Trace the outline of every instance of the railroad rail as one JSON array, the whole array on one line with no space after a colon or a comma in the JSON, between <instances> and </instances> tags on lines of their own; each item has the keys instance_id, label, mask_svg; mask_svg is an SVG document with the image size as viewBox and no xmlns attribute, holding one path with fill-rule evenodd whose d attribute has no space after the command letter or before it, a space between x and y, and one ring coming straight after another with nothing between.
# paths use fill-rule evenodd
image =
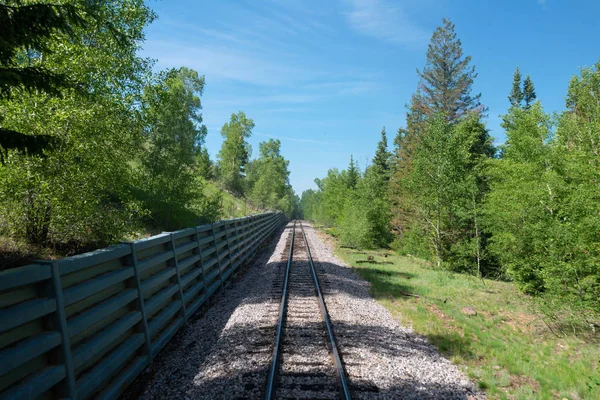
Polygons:
<instances>
[{"instance_id":1,"label":"railroad rail","mask_svg":"<svg viewBox=\"0 0 600 400\"><path fill-rule=\"evenodd\" d=\"M320 398L334 398L351 399L345 372L335 339L332 324L330 320L306 235L301 222L294 221L292 229L288 258L285 271L273 356L267 382L266 399L283 398L314 398L316 394ZM297 241L296 234L296 225L300 227L301 234Z\"/></svg>"}]
</instances>

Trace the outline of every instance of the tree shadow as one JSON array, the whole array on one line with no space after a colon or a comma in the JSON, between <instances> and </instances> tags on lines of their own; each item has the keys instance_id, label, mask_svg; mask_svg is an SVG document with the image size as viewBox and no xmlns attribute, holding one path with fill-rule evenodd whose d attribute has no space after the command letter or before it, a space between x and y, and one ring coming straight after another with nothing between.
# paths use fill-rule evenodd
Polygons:
<instances>
[{"instance_id":1,"label":"tree shadow","mask_svg":"<svg viewBox=\"0 0 600 400\"><path fill-rule=\"evenodd\" d=\"M253 267L244 268L244 274L235 279L225 292L215 297L215 304L207 311L198 313L168 344L151 366L129 387L122 399L145 398L242 399L264 398L268 373L272 358L279 304L286 261L258 265L260 259ZM352 398L387 399L393 398L414 399L471 399L478 395L468 381L460 381L443 371L453 367L427 339L399 326L368 323L357 318L350 322L332 318L334 332L346 371L352 371L349 381ZM388 282L390 277L399 277L409 281L413 274L374 268L360 271L376 282L371 286L352 268L332 263L315 262L325 298L339 292L356 299L371 299L368 286L381 288L373 293L376 298L385 294L385 298L395 294L401 297L415 290L409 285ZM403 359L391 376L383 383L369 378L369 374L356 373L363 368L361 357L377 361L384 368L388 359ZM451 355L454 350L464 356L471 354L466 338L439 335L430 338L432 343L445 345ZM273 306L258 318L250 318L231 322L230 318L239 306L246 307L269 302ZM261 273L265 269L271 269L273 281L261 281L255 288L248 285L252 274ZM265 262L272 255L275 248L273 242L260 258ZM302 325L309 330L322 328L322 322ZM247 296L231 296L238 291L247 291ZM289 225L279 233L289 236ZM432 365L439 369L437 373L429 371Z\"/></svg>"}]
</instances>

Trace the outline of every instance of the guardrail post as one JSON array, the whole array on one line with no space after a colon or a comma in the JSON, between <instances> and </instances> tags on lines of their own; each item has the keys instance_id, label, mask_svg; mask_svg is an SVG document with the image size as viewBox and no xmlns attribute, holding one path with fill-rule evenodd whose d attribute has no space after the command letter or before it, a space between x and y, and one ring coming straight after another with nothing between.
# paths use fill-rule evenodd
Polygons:
<instances>
[{"instance_id":1,"label":"guardrail post","mask_svg":"<svg viewBox=\"0 0 600 400\"><path fill-rule=\"evenodd\" d=\"M56 303L56 321L61 337L61 357L65 367L66 392L71 399L77 399L77 390L74 372L67 322L66 314L63 297L62 286L59 267L57 261L52 261L54 262L45 263L50 265L52 270L52 286Z\"/></svg>"},{"instance_id":2,"label":"guardrail post","mask_svg":"<svg viewBox=\"0 0 600 400\"><path fill-rule=\"evenodd\" d=\"M179 295L182 305L181 313L184 319L186 315L185 309L186 311L185 300L183 294L183 288L181 284L181 279L178 261L176 251L175 245L175 241L172 233L170 234L171 242L170 240L171 245L170 245L173 255L173 260L176 271L176 275L177 283L179 290Z\"/></svg>"},{"instance_id":3,"label":"guardrail post","mask_svg":"<svg viewBox=\"0 0 600 400\"><path fill-rule=\"evenodd\" d=\"M198 246L198 252L200 260L200 265L202 273L203 286L203 290L205 295L205 302L208 302L208 293L207 289L205 276L204 263L200 241L199 233L198 231L198 227L195 228L196 234L196 238Z\"/></svg>"},{"instance_id":4,"label":"guardrail post","mask_svg":"<svg viewBox=\"0 0 600 400\"><path fill-rule=\"evenodd\" d=\"M141 278L139 269L138 264L137 256L135 248L134 243L127 243L130 245L132 265L134 270L134 274L135 284L138 294L138 299L137 304L142 316L142 326L145 339L145 348L147 355L148 359L148 363L152 363L152 353L151 340L147 320L147 316L145 308L144 295L141 282Z\"/></svg>"},{"instance_id":5,"label":"guardrail post","mask_svg":"<svg viewBox=\"0 0 600 400\"><path fill-rule=\"evenodd\" d=\"M242 256L243 255L239 253L244 250L243 243L241 249L240 248L240 241L241 241L239 236L240 234L238 228L240 221L241 221L243 225L243 218L234 223L236 240L237 250L235 251L237 251L239 255L238 260L240 260L240 264L239 267L241 272L244 264L241 262ZM242 228L242 232L243 234L243 230Z\"/></svg>"},{"instance_id":6,"label":"guardrail post","mask_svg":"<svg viewBox=\"0 0 600 400\"><path fill-rule=\"evenodd\" d=\"M228 232L229 230L226 225L225 228L225 236L227 243L228 255L230 264L230 268L232 269L231 273L233 273L233 260L231 252L231 248L230 243L229 236Z\"/></svg>"},{"instance_id":7,"label":"guardrail post","mask_svg":"<svg viewBox=\"0 0 600 400\"><path fill-rule=\"evenodd\" d=\"M213 242L215 247L215 251L217 259L217 263L219 270L219 279L221 288L223 287L223 283L221 265L220 259L219 248L216 240L215 223L211 224L213 236Z\"/></svg>"}]
</instances>

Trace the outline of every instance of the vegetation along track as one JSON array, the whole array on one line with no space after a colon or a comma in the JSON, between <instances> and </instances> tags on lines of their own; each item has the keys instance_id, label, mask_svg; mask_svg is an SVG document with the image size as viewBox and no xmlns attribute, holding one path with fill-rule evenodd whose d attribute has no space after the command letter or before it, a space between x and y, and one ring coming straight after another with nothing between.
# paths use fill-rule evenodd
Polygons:
<instances>
[{"instance_id":1,"label":"vegetation along track","mask_svg":"<svg viewBox=\"0 0 600 400\"><path fill-rule=\"evenodd\" d=\"M301 222L294 222L289 244L289 254L284 276L283 287L272 362L267 381L266 399L281 398L351 399L343 365L336 343L332 325L326 307L306 236ZM296 237L298 225L299 233Z\"/></svg>"}]
</instances>

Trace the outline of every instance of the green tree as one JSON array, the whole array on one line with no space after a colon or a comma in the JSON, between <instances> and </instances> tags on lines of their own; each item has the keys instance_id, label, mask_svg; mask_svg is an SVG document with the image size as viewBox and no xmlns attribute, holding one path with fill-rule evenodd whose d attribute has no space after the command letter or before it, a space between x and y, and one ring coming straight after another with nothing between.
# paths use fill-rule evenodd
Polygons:
<instances>
[{"instance_id":1,"label":"green tree","mask_svg":"<svg viewBox=\"0 0 600 400\"><path fill-rule=\"evenodd\" d=\"M217 164L219 177L224 186L228 189L239 194L243 194L245 172L245 168L251 154L251 148L246 139L251 136L254 123L252 119L246 117L245 113L241 111L236 114L232 114L229 123L225 123L221 129L221 134L224 139L222 146L218 154L218 162Z\"/></svg>"},{"instance_id":2,"label":"green tree","mask_svg":"<svg viewBox=\"0 0 600 400\"><path fill-rule=\"evenodd\" d=\"M453 270L474 271L476 267L481 274L482 264L486 258L483 249L483 236L480 222L481 204L485 187L485 172L481 169L485 159L493 155L493 150L487 130L481 121L479 113L474 113L457 125L450 125L444 115L437 115L432 119L427 133L422 139L414 154L413 167L405 183L411 194L413 215L410 230L425 233L429 241L427 246L438 267L444 266Z\"/></svg>"},{"instance_id":3,"label":"green tree","mask_svg":"<svg viewBox=\"0 0 600 400\"><path fill-rule=\"evenodd\" d=\"M358 182L360 177L360 173L356 164L353 158L353 154L352 156L351 154L350 161L348 168L348 175L347 173L348 179L348 187L352 189L354 189L356 186Z\"/></svg>"},{"instance_id":4,"label":"green tree","mask_svg":"<svg viewBox=\"0 0 600 400\"><path fill-rule=\"evenodd\" d=\"M448 19L443 19L443 26L439 27L434 31L428 48L426 65L422 71L417 71L421 80L420 87L420 95L412 100L422 103L428 115L439 113L445 116L448 122L454 122L473 111L483 111L480 101L481 94L472 95L472 86L477 74L474 66L470 66L471 57L463 55L462 45L455 32L455 25Z\"/></svg>"},{"instance_id":5,"label":"green tree","mask_svg":"<svg viewBox=\"0 0 600 400\"><path fill-rule=\"evenodd\" d=\"M513 76L513 83L511 91L508 97L510 104L515 107L520 107L524 99L524 94L521 88L521 75L517 66Z\"/></svg>"},{"instance_id":6,"label":"green tree","mask_svg":"<svg viewBox=\"0 0 600 400\"><path fill-rule=\"evenodd\" d=\"M250 197L253 201L259 207L286 212L287 216L292 216L295 210L295 203L294 194L289 183L289 161L285 160L280 151L281 143L279 140L271 139L265 142L261 142L259 146L260 157L253 162L252 173L252 187L250 193Z\"/></svg>"},{"instance_id":7,"label":"green tree","mask_svg":"<svg viewBox=\"0 0 600 400\"><path fill-rule=\"evenodd\" d=\"M146 88L144 99L145 117L148 128L146 139L147 149L142 157L144 190L146 190L146 204L151 211L153 220L160 226L171 231L186 224L185 211L190 209L192 202L203 195L194 179L193 169L206 135L206 128L202 123L201 106L200 97L204 88L204 76L199 76L196 71L183 67L160 72L156 78L156 82Z\"/></svg>"},{"instance_id":8,"label":"green tree","mask_svg":"<svg viewBox=\"0 0 600 400\"><path fill-rule=\"evenodd\" d=\"M391 155L387 149L387 139L385 127L383 127L381 133L381 138L377 145L377 149L375 155L373 159L373 166L381 173L386 177L386 181L388 178L389 180L390 162Z\"/></svg>"},{"instance_id":9,"label":"green tree","mask_svg":"<svg viewBox=\"0 0 600 400\"><path fill-rule=\"evenodd\" d=\"M69 36L54 34L43 40L42 51L26 53L27 57L15 57L15 68L33 65L56 74L67 76L86 90L64 89L59 97L40 91L12 91L10 99L2 103L3 128L32 135L48 135L57 140L57 146L45 152L46 157L26 157L18 151L8 152L5 167L0 166L1 203L0 212L11 222L6 226L11 236L26 236L30 242L42 244L50 242L89 243L105 243L122 238L123 234L135 228L140 216L144 212L132 192L135 183L132 179L131 164L138 150L143 126L140 109L143 88L151 71L149 61L138 57L136 53L143 38L143 28L154 19L154 14L140 0L99 3L94 17L89 19L85 26L71 26L73 34ZM118 26L121 33L118 37L106 26Z\"/></svg>"},{"instance_id":10,"label":"green tree","mask_svg":"<svg viewBox=\"0 0 600 400\"><path fill-rule=\"evenodd\" d=\"M202 147L198 155L197 154L197 159L196 163L198 174L203 178L207 180L212 180L214 177L214 166L206 147Z\"/></svg>"},{"instance_id":11,"label":"green tree","mask_svg":"<svg viewBox=\"0 0 600 400\"><path fill-rule=\"evenodd\" d=\"M406 127L400 129L394 142L395 148L393 159L390 187L394 215L392 224L401 241L416 243L421 242L417 237L411 238L411 229L421 229L414 221L419 211L416 207L415 196L407 182L410 178L414 168L412 164L414 156L431 130L431 122L434 116L444 115L447 123L454 125L473 114L485 114L486 109L480 102L480 94L472 95L472 87L477 74L474 66L470 66L472 57L463 55L462 44L457 37L454 24L449 19L443 19L443 25L437 28L433 34L428 48L425 68L421 71L417 71L420 81L417 90L412 96L407 112ZM422 254L420 249L413 248L406 251ZM422 236L420 232L416 236Z\"/></svg>"},{"instance_id":12,"label":"green tree","mask_svg":"<svg viewBox=\"0 0 600 400\"><path fill-rule=\"evenodd\" d=\"M525 104L525 108L528 109L531 107L537 97L533 83L529 75L527 75L524 80L523 85L523 95Z\"/></svg>"},{"instance_id":13,"label":"green tree","mask_svg":"<svg viewBox=\"0 0 600 400\"><path fill-rule=\"evenodd\" d=\"M62 90L73 85L67 74L55 72L39 63L22 63L19 59L29 58L32 53L44 54L50 52L49 38L54 35L66 38L76 35L75 28L83 28L87 22L84 16L85 11L91 11L91 7L83 5L79 8L72 4L59 5L48 3L25 4L12 0L0 5L0 71L0 100L9 98L18 91L34 92L39 91L54 95L60 95ZM52 136L41 134L26 134L0 126L0 162L3 163L9 149L19 150L31 154L42 155L44 149L54 142Z\"/></svg>"},{"instance_id":14,"label":"green tree","mask_svg":"<svg viewBox=\"0 0 600 400\"><path fill-rule=\"evenodd\" d=\"M523 291L539 296L550 315L565 315L574 320L598 318L600 307L599 261L600 223L597 213L600 196L597 183L600 177L599 147L600 127L600 107L597 100L600 93L599 64L594 68L585 69L571 80L567 96L567 110L560 115L555 134L552 129L552 117L544 112L539 102L534 102L529 109L511 108L504 119L507 141L503 147L503 158L491 161L491 189L486 202L486 222L492 235L490 247L509 275Z\"/></svg>"},{"instance_id":15,"label":"green tree","mask_svg":"<svg viewBox=\"0 0 600 400\"><path fill-rule=\"evenodd\" d=\"M507 272L525 292L534 293L544 290L543 271L548 260L544 260L544 254L550 241L549 235L556 230L554 215L557 209L557 194L562 190L560 180L552 164L552 147L549 143L552 137L551 117L544 113L538 101L528 111L513 106L507 115L503 116L507 140L502 147L502 158L490 161L491 190L487 197L485 206L487 230L492 234L491 249Z\"/></svg>"}]
</instances>

